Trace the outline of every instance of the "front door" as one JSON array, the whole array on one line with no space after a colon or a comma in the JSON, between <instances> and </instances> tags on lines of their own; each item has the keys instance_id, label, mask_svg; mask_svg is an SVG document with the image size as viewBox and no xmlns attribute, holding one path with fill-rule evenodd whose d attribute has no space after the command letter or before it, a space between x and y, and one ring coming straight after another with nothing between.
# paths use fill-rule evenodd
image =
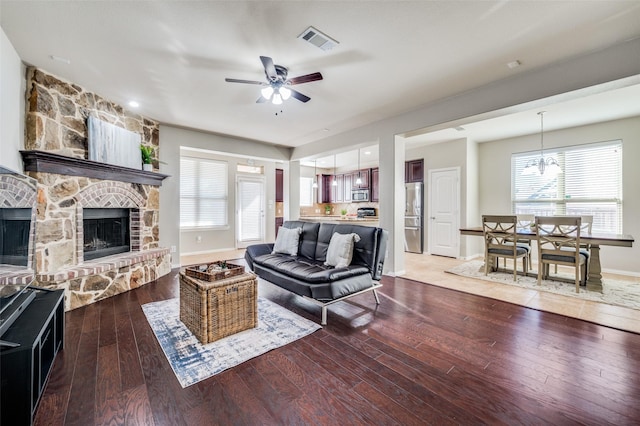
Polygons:
<instances>
[{"instance_id":1,"label":"front door","mask_svg":"<svg viewBox=\"0 0 640 426\"><path fill-rule=\"evenodd\" d=\"M459 236L460 172L460 168L449 168L429 170L429 194L428 239L429 245L428 250L430 254L452 257L459 257Z\"/></svg>"},{"instance_id":2,"label":"front door","mask_svg":"<svg viewBox=\"0 0 640 426\"><path fill-rule=\"evenodd\" d=\"M265 181L263 177L243 176L238 176L237 181L237 192L236 196L237 204L237 243L236 241L237 248L244 248L249 245L264 242L265 236Z\"/></svg>"}]
</instances>

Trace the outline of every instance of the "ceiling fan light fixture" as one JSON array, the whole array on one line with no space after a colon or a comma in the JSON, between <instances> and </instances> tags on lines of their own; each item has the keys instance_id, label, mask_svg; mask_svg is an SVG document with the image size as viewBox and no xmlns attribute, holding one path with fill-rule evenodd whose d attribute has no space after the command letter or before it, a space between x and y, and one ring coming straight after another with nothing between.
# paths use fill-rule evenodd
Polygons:
<instances>
[{"instance_id":1,"label":"ceiling fan light fixture","mask_svg":"<svg viewBox=\"0 0 640 426\"><path fill-rule=\"evenodd\" d=\"M274 92L274 89L270 86L268 86L261 89L261 94L264 98L269 99L270 99Z\"/></svg>"},{"instance_id":2,"label":"ceiling fan light fixture","mask_svg":"<svg viewBox=\"0 0 640 426\"><path fill-rule=\"evenodd\" d=\"M282 100L287 100L290 98L291 94L291 90L285 87L280 87L278 90L278 91L281 96Z\"/></svg>"},{"instance_id":3,"label":"ceiling fan light fixture","mask_svg":"<svg viewBox=\"0 0 640 426\"><path fill-rule=\"evenodd\" d=\"M281 95L278 93L274 93L272 100L272 103L275 105L281 105L283 102Z\"/></svg>"}]
</instances>

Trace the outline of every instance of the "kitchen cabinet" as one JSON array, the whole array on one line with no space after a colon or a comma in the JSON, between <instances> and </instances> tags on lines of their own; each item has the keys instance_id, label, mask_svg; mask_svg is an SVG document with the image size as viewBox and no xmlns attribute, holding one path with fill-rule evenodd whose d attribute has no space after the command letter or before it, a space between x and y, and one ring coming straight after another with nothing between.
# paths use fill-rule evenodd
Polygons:
<instances>
[{"instance_id":1,"label":"kitchen cabinet","mask_svg":"<svg viewBox=\"0 0 640 426\"><path fill-rule=\"evenodd\" d=\"M362 170L352 172L352 189L369 189L370 178L369 180L370 169L360 169ZM358 175L361 180L361 184L356 184L356 180L358 179Z\"/></svg>"},{"instance_id":2,"label":"kitchen cabinet","mask_svg":"<svg viewBox=\"0 0 640 426\"><path fill-rule=\"evenodd\" d=\"M373 202L378 202L379 200L379 169L377 168L372 168L370 173L371 177L370 190L370 201Z\"/></svg>"},{"instance_id":3,"label":"kitchen cabinet","mask_svg":"<svg viewBox=\"0 0 640 426\"><path fill-rule=\"evenodd\" d=\"M283 225L284 221L283 217L276 217L275 220L275 234L277 238L277 235L280 227Z\"/></svg>"},{"instance_id":4,"label":"kitchen cabinet","mask_svg":"<svg viewBox=\"0 0 640 426\"><path fill-rule=\"evenodd\" d=\"M424 178L424 171L423 158L418 160L411 160L405 162L405 182L408 183L419 182L423 182Z\"/></svg>"},{"instance_id":5,"label":"kitchen cabinet","mask_svg":"<svg viewBox=\"0 0 640 426\"><path fill-rule=\"evenodd\" d=\"M275 172L275 180L276 190L275 201L278 202L283 202L283 195L284 183L283 179L284 177L284 173L283 169L276 169Z\"/></svg>"},{"instance_id":6,"label":"kitchen cabinet","mask_svg":"<svg viewBox=\"0 0 640 426\"><path fill-rule=\"evenodd\" d=\"M352 178L352 173L347 173L343 174L343 196L344 202L350 203L351 201L351 195L353 179Z\"/></svg>"},{"instance_id":7,"label":"kitchen cabinet","mask_svg":"<svg viewBox=\"0 0 640 426\"><path fill-rule=\"evenodd\" d=\"M23 425L31 425L39 401L46 384L57 353L63 347L64 333L64 290L54 290L36 289L36 296L2 336L2 340L20 345L16 347L2 347L0 353L0 375L1 379L0 398L0 409L2 424Z\"/></svg>"},{"instance_id":8,"label":"kitchen cabinet","mask_svg":"<svg viewBox=\"0 0 640 426\"><path fill-rule=\"evenodd\" d=\"M332 175L318 175L316 180L318 184L317 193L317 202L321 204L324 203L331 203L331 185Z\"/></svg>"},{"instance_id":9,"label":"kitchen cabinet","mask_svg":"<svg viewBox=\"0 0 640 426\"><path fill-rule=\"evenodd\" d=\"M331 177L329 184L331 188L331 198L330 196L331 202L337 203L348 202L351 200L345 199L344 192L344 177L343 173L338 175L335 175ZM332 185L335 178L336 185Z\"/></svg>"}]
</instances>

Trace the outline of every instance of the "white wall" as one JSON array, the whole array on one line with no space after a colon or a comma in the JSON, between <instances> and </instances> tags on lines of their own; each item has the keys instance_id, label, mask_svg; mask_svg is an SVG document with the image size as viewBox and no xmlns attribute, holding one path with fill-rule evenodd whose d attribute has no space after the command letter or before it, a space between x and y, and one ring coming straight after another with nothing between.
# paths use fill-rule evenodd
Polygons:
<instances>
[{"instance_id":1,"label":"white wall","mask_svg":"<svg viewBox=\"0 0 640 426\"><path fill-rule=\"evenodd\" d=\"M23 164L19 150L24 149L24 132L25 90L26 84L25 77L25 69L20 58L3 30L0 27L0 165L18 172L23 172Z\"/></svg>"},{"instance_id":2,"label":"white wall","mask_svg":"<svg viewBox=\"0 0 640 426\"><path fill-rule=\"evenodd\" d=\"M267 241L273 241L275 237L275 175L276 161L288 161L289 149L246 140L165 125L160 125L160 160L166 163L160 165L160 172L171 176L163 181L160 191L160 245L164 247L175 247L176 251L172 255L172 267L180 267L180 254L212 252L235 249L235 201L236 165L240 162L245 163L249 159L253 159L256 165L265 167L267 208L265 220ZM179 223L180 203L179 181L180 171L180 146L208 151L203 157L220 159L228 162L229 172L228 182L229 206L229 227L223 230L199 231L180 231ZM203 239L200 243L196 242L197 235Z\"/></svg>"},{"instance_id":3,"label":"white wall","mask_svg":"<svg viewBox=\"0 0 640 426\"><path fill-rule=\"evenodd\" d=\"M637 240L640 235L640 192L637 187L640 180L640 168L637 163L640 158L640 117L625 119L545 133L545 148L551 148L614 140L623 140L623 233L632 235L637 239L633 248L601 246L601 259L603 270L611 272L623 272L629 274L640 275L640 265L637 260L640 256L640 244ZM511 154L539 149L539 134L530 135L479 144L479 161L480 211L485 214L511 214ZM475 222L468 225L480 225L481 217L477 216ZM463 237L469 239L475 237Z\"/></svg>"}]
</instances>

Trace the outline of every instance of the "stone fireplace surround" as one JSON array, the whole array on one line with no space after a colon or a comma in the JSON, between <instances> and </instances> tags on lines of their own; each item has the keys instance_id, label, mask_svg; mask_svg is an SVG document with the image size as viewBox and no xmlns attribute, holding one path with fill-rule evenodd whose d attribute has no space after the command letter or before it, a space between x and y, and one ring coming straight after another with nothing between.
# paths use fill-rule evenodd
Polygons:
<instances>
[{"instance_id":1,"label":"stone fireplace surround","mask_svg":"<svg viewBox=\"0 0 640 426\"><path fill-rule=\"evenodd\" d=\"M26 173L37 181L34 272L36 286L65 290L65 309L70 310L136 288L170 272L171 264L169 249L159 247L159 186L164 175L88 161L86 119L90 115L140 134L143 144L154 147L156 157L154 163L157 171L157 155L159 144L159 126L157 122L125 110L121 107L75 84L67 82L31 66L27 70L27 108L25 128L25 151L22 152ZM83 208L125 208L130 210L131 251L90 261L83 260Z\"/></svg>"}]
</instances>

